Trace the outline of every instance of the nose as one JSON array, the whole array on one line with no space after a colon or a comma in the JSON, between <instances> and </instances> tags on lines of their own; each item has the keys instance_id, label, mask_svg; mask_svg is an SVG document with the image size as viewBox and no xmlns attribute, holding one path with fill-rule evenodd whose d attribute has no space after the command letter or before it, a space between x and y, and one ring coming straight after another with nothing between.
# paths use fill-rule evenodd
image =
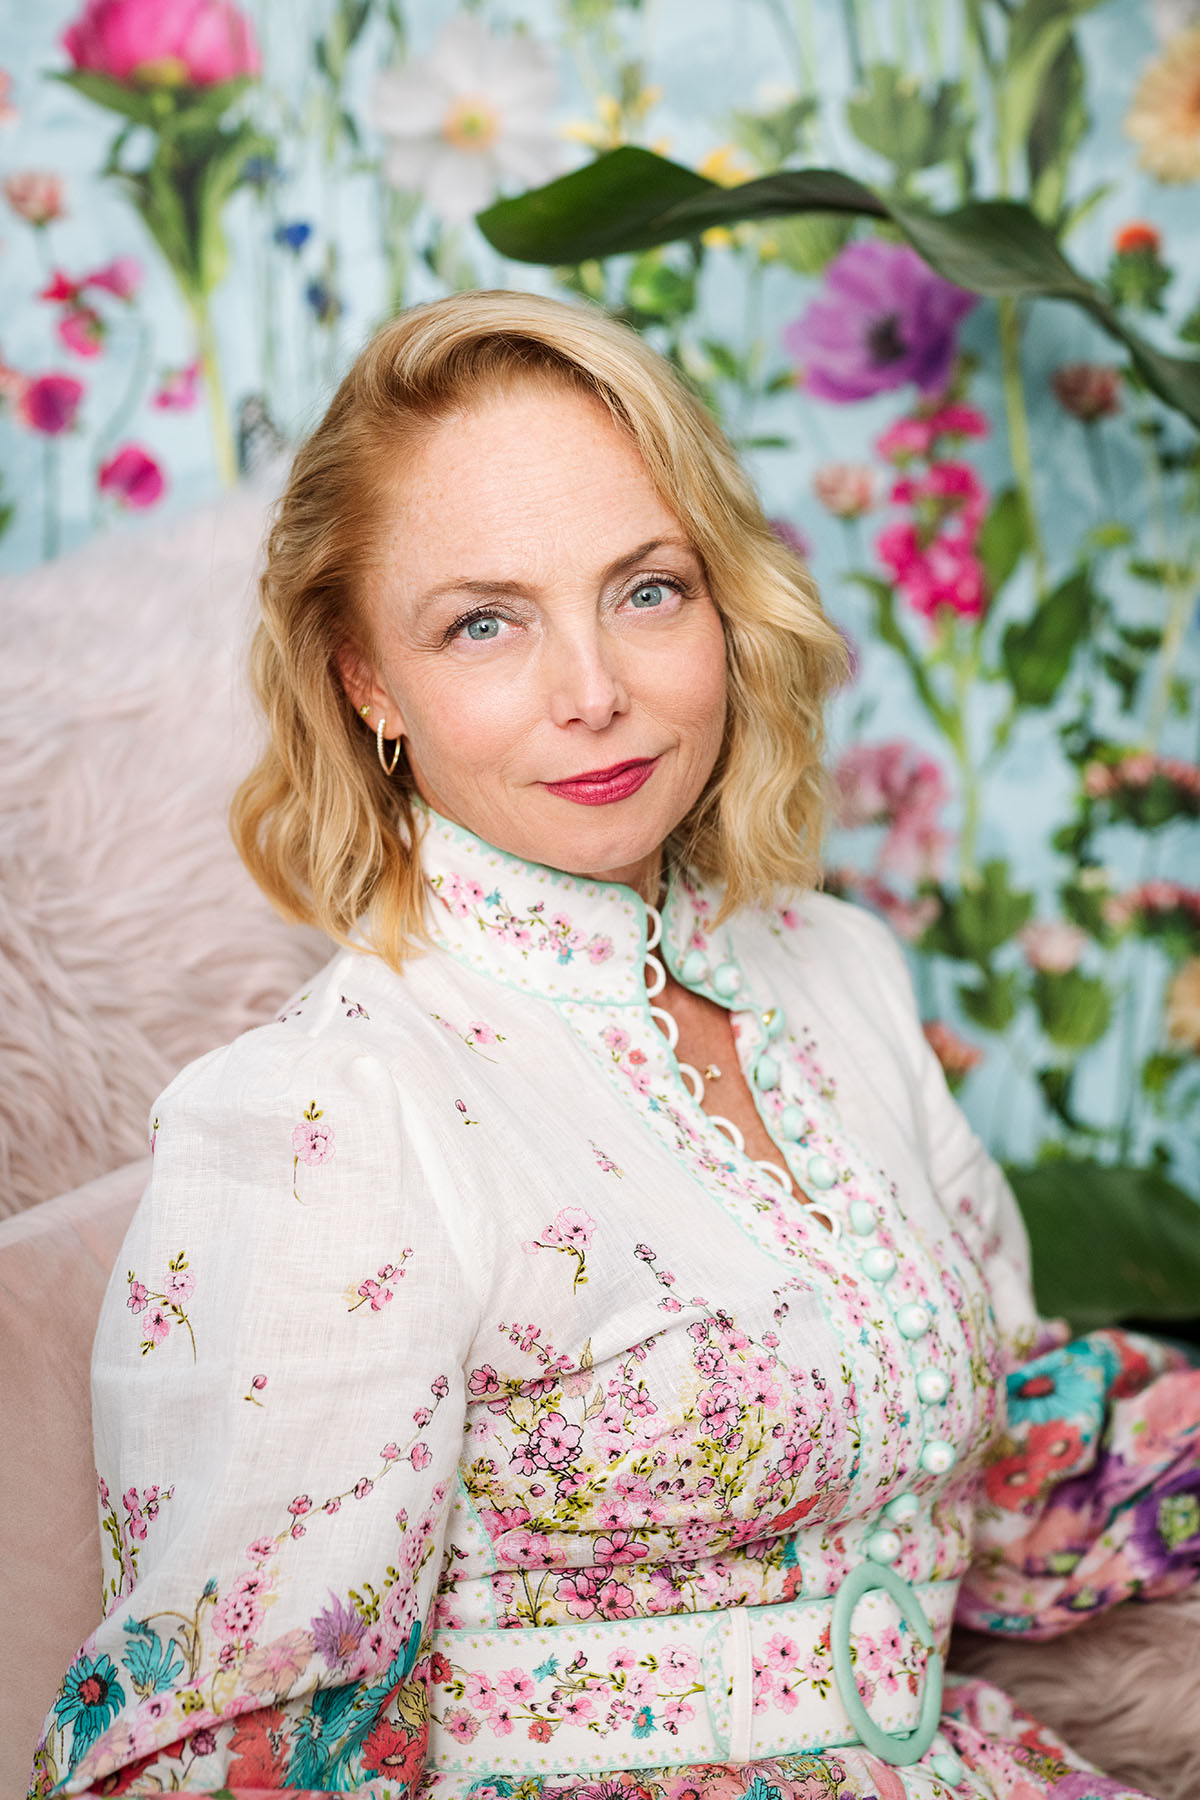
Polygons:
<instances>
[{"instance_id":1,"label":"nose","mask_svg":"<svg viewBox=\"0 0 1200 1800\"><path fill-rule=\"evenodd\" d=\"M576 624L570 629L554 633L544 649L544 666L548 711L555 725L566 727L578 720L593 730L602 730L614 716L629 709L629 697L621 669L619 648L594 620L586 626Z\"/></svg>"}]
</instances>

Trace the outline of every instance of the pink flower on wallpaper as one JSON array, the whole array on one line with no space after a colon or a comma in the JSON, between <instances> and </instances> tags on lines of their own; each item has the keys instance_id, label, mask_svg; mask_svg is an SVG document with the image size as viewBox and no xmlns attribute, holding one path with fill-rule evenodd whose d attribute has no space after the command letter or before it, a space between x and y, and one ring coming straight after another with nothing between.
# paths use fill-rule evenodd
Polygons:
<instances>
[{"instance_id":1,"label":"pink flower on wallpaper","mask_svg":"<svg viewBox=\"0 0 1200 1800\"><path fill-rule=\"evenodd\" d=\"M125 445L100 466L97 477L97 484L101 492L113 498L122 506L134 509L143 509L153 505L161 498L166 484L161 465L139 445ZM307 1156L304 1160L316 1160Z\"/></svg>"},{"instance_id":2,"label":"pink flower on wallpaper","mask_svg":"<svg viewBox=\"0 0 1200 1800\"><path fill-rule=\"evenodd\" d=\"M101 289L124 301L134 300L140 287L143 276L142 266L134 257L121 256L83 278L83 285Z\"/></svg>"},{"instance_id":3,"label":"pink flower on wallpaper","mask_svg":"<svg viewBox=\"0 0 1200 1800\"><path fill-rule=\"evenodd\" d=\"M940 766L905 740L890 740L874 745L856 745L842 755L834 769L838 823L849 830L871 824L885 824L890 828L879 855L879 866L918 879L937 872L951 836L939 825L938 814L950 795Z\"/></svg>"},{"instance_id":4,"label":"pink flower on wallpaper","mask_svg":"<svg viewBox=\"0 0 1200 1800\"><path fill-rule=\"evenodd\" d=\"M0 403L7 404L19 409L28 384L28 378L0 356Z\"/></svg>"},{"instance_id":5,"label":"pink flower on wallpaper","mask_svg":"<svg viewBox=\"0 0 1200 1800\"><path fill-rule=\"evenodd\" d=\"M1043 973L1066 973L1076 968L1089 944L1088 934L1073 923L1059 920L1028 923L1017 936L1030 969Z\"/></svg>"},{"instance_id":6,"label":"pink flower on wallpaper","mask_svg":"<svg viewBox=\"0 0 1200 1800\"><path fill-rule=\"evenodd\" d=\"M189 410L196 404L201 367L198 360L180 368L163 371L158 387L151 400L151 405L160 410Z\"/></svg>"},{"instance_id":7,"label":"pink flower on wallpaper","mask_svg":"<svg viewBox=\"0 0 1200 1800\"><path fill-rule=\"evenodd\" d=\"M260 73L259 52L250 22L230 0L88 0L79 18L64 31L61 42L76 69L102 74L119 82L135 82L147 86L209 86Z\"/></svg>"},{"instance_id":8,"label":"pink flower on wallpaper","mask_svg":"<svg viewBox=\"0 0 1200 1800\"><path fill-rule=\"evenodd\" d=\"M20 115L19 108L12 102L12 77L6 69L0 69L0 128L15 124Z\"/></svg>"},{"instance_id":9,"label":"pink flower on wallpaper","mask_svg":"<svg viewBox=\"0 0 1200 1800\"><path fill-rule=\"evenodd\" d=\"M30 224L41 228L65 215L65 190L62 177L52 171L22 170L9 175L3 182L4 195L13 211Z\"/></svg>"},{"instance_id":10,"label":"pink flower on wallpaper","mask_svg":"<svg viewBox=\"0 0 1200 1800\"><path fill-rule=\"evenodd\" d=\"M85 305L67 307L58 319L57 334L64 346L80 356L90 357L97 355L103 347L105 328L100 314L92 307Z\"/></svg>"},{"instance_id":11,"label":"pink flower on wallpaper","mask_svg":"<svg viewBox=\"0 0 1200 1800\"><path fill-rule=\"evenodd\" d=\"M78 409L85 392L83 384L74 377L52 373L30 379L25 386L18 402L18 411L24 423L32 429L48 436L62 435L73 427Z\"/></svg>"},{"instance_id":12,"label":"pink flower on wallpaper","mask_svg":"<svg viewBox=\"0 0 1200 1800\"><path fill-rule=\"evenodd\" d=\"M905 520L886 527L877 537L875 548L882 563L890 570L894 582L916 611L929 618L945 608L966 617L978 617L984 610L986 598L986 577L971 540L960 534L938 535L923 545L915 527Z\"/></svg>"},{"instance_id":13,"label":"pink flower on wallpaper","mask_svg":"<svg viewBox=\"0 0 1200 1800\"><path fill-rule=\"evenodd\" d=\"M849 520L857 519L872 506L874 498L874 473L869 466L846 463L831 463L818 468L813 478L813 486L817 499L826 510L836 517Z\"/></svg>"}]
</instances>

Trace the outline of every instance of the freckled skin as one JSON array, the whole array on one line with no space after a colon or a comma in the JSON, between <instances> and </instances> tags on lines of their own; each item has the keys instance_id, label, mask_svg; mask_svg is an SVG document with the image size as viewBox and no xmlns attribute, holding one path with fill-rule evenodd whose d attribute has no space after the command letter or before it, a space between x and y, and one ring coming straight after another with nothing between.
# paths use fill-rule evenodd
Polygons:
<instances>
[{"instance_id":1,"label":"freckled skin","mask_svg":"<svg viewBox=\"0 0 1200 1800\"><path fill-rule=\"evenodd\" d=\"M725 643L720 617L685 531L655 492L640 456L598 403L571 392L516 388L436 427L396 486L364 597L378 652L374 670L347 656L341 672L354 705L370 704L372 725L384 714L388 739L401 732L417 789L436 810L510 853L576 874L625 883L654 899L663 840L701 793L719 752L726 713ZM590 808L549 792L543 784L656 754L660 763L635 795ZM417 612L429 590L463 580L518 583L519 594L445 594ZM443 635L465 611L495 608L491 639ZM604 572L641 545L670 538L616 576Z\"/></svg>"},{"instance_id":2,"label":"freckled skin","mask_svg":"<svg viewBox=\"0 0 1200 1800\"><path fill-rule=\"evenodd\" d=\"M401 734L417 790L438 812L512 854L578 875L628 884L651 902L658 893L662 842L702 792L720 749L726 714L726 653L722 625L700 562L678 520L658 497L636 449L599 404L572 392L516 388L436 427L396 484L364 595L378 655L374 669L347 655L341 671L351 702L385 718L387 738ZM706 1085L705 1109L732 1119L743 1132L749 1154L782 1164L741 1073L726 1009L669 981L655 1003L671 1011L680 1028L677 1056L700 1070L714 1062L723 1074ZM636 793L608 805L588 807L549 792L544 783L657 754L655 773ZM518 591L501 593L432 592L461 581L516 584ZM486 614L485 636L447 635L466 611ZM614 575L616 561L656 539L655 548Z\"/></svg>"}]
</instances>

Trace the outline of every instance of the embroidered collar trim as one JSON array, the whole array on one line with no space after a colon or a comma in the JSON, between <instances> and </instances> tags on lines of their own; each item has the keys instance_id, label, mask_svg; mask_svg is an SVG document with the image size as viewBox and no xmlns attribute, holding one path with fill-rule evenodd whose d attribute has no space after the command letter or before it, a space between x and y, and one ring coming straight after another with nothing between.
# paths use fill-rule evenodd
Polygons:
<instances>
[{"instance_id":1,"label":"embroidered collar trim","mask_svg":"<svg viewBox=\"0 0 1200 1800\"><path fill-rule=\"evenodd\" d=\"M559 1001L640 1005L645 999L645 951L650 931L646 905L632 887L570 874L499 849L414 796L420 834L418 852L430 894L429 921L435 939L457 959L513 987ZM702 883L689 873L671 870L662 911L662 942L656 951L676 978L688 950L707 950L720 888ZM723 931L721 961L733 959ZM724 1006L731 1002L711 993Z\"/></svg>"}]
</instances>

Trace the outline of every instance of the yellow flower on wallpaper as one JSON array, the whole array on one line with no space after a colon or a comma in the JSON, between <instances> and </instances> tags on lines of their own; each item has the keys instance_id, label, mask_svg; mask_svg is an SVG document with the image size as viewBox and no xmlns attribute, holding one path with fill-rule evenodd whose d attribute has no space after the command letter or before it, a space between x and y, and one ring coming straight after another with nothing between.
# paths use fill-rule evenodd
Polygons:
<instances>
[{"instance_id":1,"label":"yellow flower on wallpaper","mask_svg":"<svg viewBox=\"0 0 1200 1800\"><path fill-rule=\"evenodd\" d=\"M1174 976L1167 993L1166 1014L1167 1033L1172 1042L1200 1054L1200 958L1193 957L1185 961Z\"/></svg>"},{"instance_id":2,"label":"yellow flower on wallpaper","mask_svg":"<svg viewBox=\"0 0 1200 1800\"><path fill-rule=\"evenodd\" d=\"M1139 164L1164 183L1200 180L1200 24L1172 38L1162 56L1149 65L1143 74L1125 122L1126 134L1140 145Z\"/></svg>"},{"instance_id":3,"label":"yellow flower on wallpaper","mask_svg":"<svg viewBox=\"0 0 1200 1800\"><path fill-rule=\"evenodd\" d=\"M737 186L753 178L756 172L742 157L734 145L726 142L709 151L697 165L697 172L710 180L727 187ZM751 241L755 233L755 227L742 224L730 229L718 226L702 232L702 242L709 248L727 247Z\"/></svg>"}]
</instances>

